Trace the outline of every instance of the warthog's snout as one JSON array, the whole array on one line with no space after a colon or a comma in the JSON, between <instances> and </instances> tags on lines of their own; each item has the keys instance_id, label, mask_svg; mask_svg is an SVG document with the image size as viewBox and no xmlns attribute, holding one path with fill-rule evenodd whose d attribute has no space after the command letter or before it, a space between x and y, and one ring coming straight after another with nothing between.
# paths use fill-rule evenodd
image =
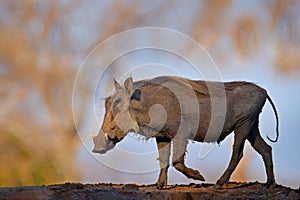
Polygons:
<instances>
[{"instance_id":1,"label":"warthog's snout","mask_svg":"<svg viewBox=\"0 0 300 200\"><path fill-rule=\"evenodd\" d=\"M94 150L93 148L92 152L102 154L106 153L106 152L114 147L117 142L116 140L112 140L109 138L108 138L107 134L104 134L103 131L99 131L101 132L96 136L92 136L94 144Z\"/></svg>"},{"instance_id":2,"label":"warthog's snout","mask_svg":"<svg viewBox=\"0 0 300 200\"><path fill-rule=\"evenodd\" d=\"M107 150L103 148L99 149L95 149L95 148L91 151L94 153L104 154L108 151Z\"/></svg>"}]
</instances>

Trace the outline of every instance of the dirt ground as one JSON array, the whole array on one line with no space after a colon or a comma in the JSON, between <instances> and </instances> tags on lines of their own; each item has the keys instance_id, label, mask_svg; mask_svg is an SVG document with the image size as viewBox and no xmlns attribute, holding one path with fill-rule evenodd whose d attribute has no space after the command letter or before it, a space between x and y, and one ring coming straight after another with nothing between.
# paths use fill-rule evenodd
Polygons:
<instances>
[{"instance_id":1,"label":"dirt ground","mask_svg":"<svg viewBox=\"0 0 300 200\"><path fill-rule=\"evenodd\" d=\"M300 189L296 190L279 185L271 189L266 189L262 184L257 182L251 183L240 183L232 182L221 189L214 189L212 184L202 184L176 185L168 186L161 190L157 189L152 185L142 185L128 184L124 185L118 184L90 184L72 183L44 186L36 186L14 187L0 188L0 199L80 199L103 199L107 200L114 199L161 199L159 200L168 199L300 199Z\"/></svg>"}]
</instances>

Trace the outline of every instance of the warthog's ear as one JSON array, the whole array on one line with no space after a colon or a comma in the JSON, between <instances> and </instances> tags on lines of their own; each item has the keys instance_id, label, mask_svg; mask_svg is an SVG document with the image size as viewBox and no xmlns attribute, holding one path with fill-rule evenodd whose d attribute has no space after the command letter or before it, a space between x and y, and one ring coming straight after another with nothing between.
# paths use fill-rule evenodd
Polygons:
<instances>
[{"instance_id":1,"label":"warthog's ear","mask_svg":"<svg viewBox=\"0 0 300 200\"><path fill-rule=\"evenodd\" d=\"M124 86L129 95L131 95L133 92L133 81L132 77L130 77L126 79L124 83Z\"/></svg>"},{"instance_id":2,"label":"warthog's ear","mask_svg":"<svg viewBox=\"0 0 300 200\"><path fill-rule=\"evenodd\" d=\"M116 91L123 90L122 86L115 80L115 77L114 79L115 89Z\"/></svg>"}]
</instances>

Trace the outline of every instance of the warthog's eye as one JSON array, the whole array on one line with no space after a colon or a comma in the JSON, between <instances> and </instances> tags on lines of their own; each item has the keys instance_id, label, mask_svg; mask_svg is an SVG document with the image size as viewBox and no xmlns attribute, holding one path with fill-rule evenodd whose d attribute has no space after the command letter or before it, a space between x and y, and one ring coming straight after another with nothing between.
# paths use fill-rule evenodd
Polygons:
<instances>
[{"instance_id":1,"label":"warthog's eye","mask_svg":"<svg viewBox=\"0 0 300 200\"><path fill-rule=\"evenodd\" d=\"M121 99L119 98L118 98L114 100L113 105L116 106L121 103Z\"/></svg>"},{"instance_id":2,"label":"warthog's eye","mask_svg":"<svg viewBox=\"0 0 300 200\"><path fill-rule=\"evenodd\" d=\"M120 111L121 107L120 102L121 104L121 100L122 99L118 98L113 101L113 105L112 110L113 108L113 113L116 114L115 112L116 112Z\"/></svg>"}]
</instances>

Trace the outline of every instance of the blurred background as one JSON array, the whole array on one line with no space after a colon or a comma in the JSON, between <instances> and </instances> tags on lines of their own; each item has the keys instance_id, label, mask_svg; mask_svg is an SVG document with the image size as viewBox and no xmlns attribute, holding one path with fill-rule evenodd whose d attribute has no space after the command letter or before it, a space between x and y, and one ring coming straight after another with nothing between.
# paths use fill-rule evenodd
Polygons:
<instances>
[{"instance_id":1,"label":"blurred background","mask_svg":"<svg viewBox=\"0 0 300 200\"><path fill-rule=\"evenodd\" d=\"M251 81L267 89L276 104L280 118L280 137L278 143L272 144L276 178L278 183L298 189L300 182L300 144L300 135L298 130L300 107L300 69L300 18L298 12L300 8L300 2L295 0L244 0L228 0L178 1L174 0L132 1L79 1L61 0L51 1L19 0L7 1L1 0L0 5L0 168L0 186L35 185L58 183L68 181L125 183L129 182L143 184L154 183L158 177L158 171L142 174L130 174L114 170L98 162L82 144L77 134L72 115L72 90L76 73L85 57L96 44L119 32L138 27L153 26L174 29L190 36L205 47L217 64L224 81L239 80ZM215 182L227 167L231 155L232 135L204 159L195 159L200 144L195 143L190 146L186 161L189 166L200 170L209 182ZM247 144L243 158L231 180L264 182L266 178L261 157ZM260 129L264 138L268 135L275 138L275 124L274 115L268 103L261 117ZM194 182L171 168L169 174L169 184ZM129 141L131 146L155 148L154 140L142 141L133 137ZM85 91L81 91L83 104L86 96ZM85 116L85 110L82 106L82 115ZM158 161L153 159L154 164L158 165ZM78 126L84 126L84 120Z\"/></svg>"}]
</instances>

